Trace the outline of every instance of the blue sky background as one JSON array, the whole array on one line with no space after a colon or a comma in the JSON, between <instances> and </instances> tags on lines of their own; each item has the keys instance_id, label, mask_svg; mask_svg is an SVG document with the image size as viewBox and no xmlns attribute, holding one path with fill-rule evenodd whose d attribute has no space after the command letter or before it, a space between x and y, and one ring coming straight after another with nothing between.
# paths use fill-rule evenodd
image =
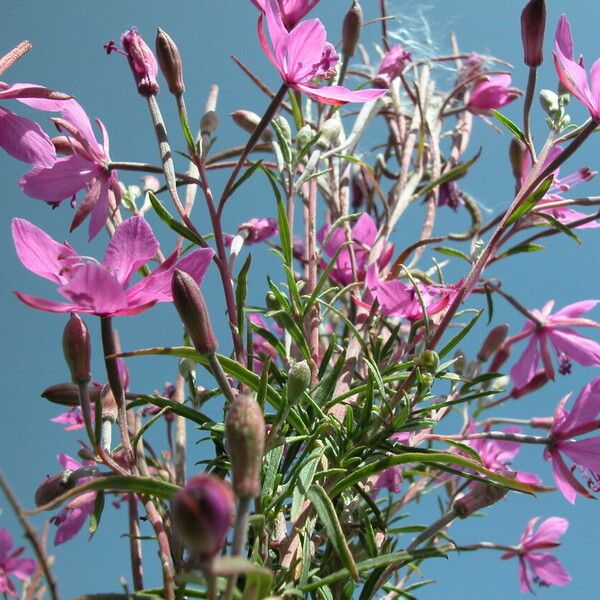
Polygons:
<instances>
[{"instance_id":1,"label":"blue sky background","mask_svg":"<svg viewBox=\"0 0 600 600\"><path fill-rule=\"evenodd\" d=\"M256 10L248 0L180 0L176 3L153 3L140 1L83 3L70 0L40 4L31 0L3 0L0 51L5 52L25 38L33 42L34 50L3 76L10 82L25 81L39 83L73 94L92 117L100 116L110 133L112 159L159 162L144 100L136 94L124 57L104 54L101 46L135 24L150 43L158 25L171 34L181 50L185 67L188 105L192 123L198 123L210 83L220 85L218 150L245 140L228 116L232 110L244 108L260 113L268 104L228 57L235 52L272 88L279 87L278 77L262 53L255 34ZM3 317L1 324L0 377L3 390L0 445L0 466L25 506L33 506L33 491L45 475L57 472L56 453L75 454L80 434L66 433L48 420L61 411L38 397L46 386L69 379L59 346L65 317L38 312L23 306L10 292L15 289L52 298L53 286L29 273L17 260L10 236L10 220L16 216L31 220L59 240L65 238L71 216L67 203L55 211L21 194L16 181L25 170L23 164L3 155L0 179L4 207L0 212L0 289ZM454 525L450 533L463 544L484 540L515 544L530 517L565 516L572 523L557 554L574 579L569 587L540 590L541 598L588 597L597 590L594 575L600 565L600 543L597 502L579 499L573 508L557 492L536 498L513 496L489 510L485 519L474 518ZM407 29L426 52L432 50L424 35L424 22L440 51L448 51L448 33L455 30L462 50L495 55L516 65L513 85L524 87L527 73L522 64L519 27L520 1L462 0L397 2L392 2L390 13L400 15L389 31ZM546 251L495 267L493 273L504 278L506 288L533 309L554 297L558 307L583 299L600 297L598 279L597 232L583 232L582 248L562 237L551 238ZM126 540L118 538L126 531L126 510L106 509L101 528L91 544L82 531L76 539L56 549L55 567L64 599L86 592L118 591L120 575L130 579ZM482 552L424 564L423 574L440 582L417 593L417 597L471 600L519 598L516 560L500 561L497 552ZM484 144L483 156L463 184L469 193L493 212L508 204L514 186L507 158L508 136L495 133L482 121L476 119L470 153ZM540 76L543 87L555 88L556 78L549 58L554 27L560 12L567 12L574 32L576 52L584 53L588 65L600 55L596 34L600 8L595 2L550 1L545 62ZM126 349L179 343L180 329L172 307L160 305L138 317L115 320ZM574 365L574 374L545 387L542 392L499 410L498 415L527 417L551 415L558 400L570 390L576 392L599 372ZM272 199L261 186L247 187L232 200L226 222L229 232L249 217L272 215ZM174 379L175 362L166 358L130 361L133 389L151 391ZM349 3L341 0L322 0L314 13L328 25L330 41L338 40L341 18ZM517 468L539 472L547 485L552 482L550 470L541 460L539 448L524 448L516 461ZM259 303L264 296L264 270L277 264L265 251L256 250L253 302ZM207 298L217 323L224 307L214 268L206 279ZM159 98L174 144L182 149L172 100L165 87ZM598 140L589 141L571 166L599 168ZM83 228L67 239L78 251L101 257L104 239L88 248ZM145 545L147 586L159 582L160 576L152 545ZM0 526L9 528L18 542L23 541L9 507L0 497ZM499 300L496 304L497 319L512 323L513 332L521 327L523 319ZM371 52L380 27L366 27L363 41ZM200 229L208 229L206 218L199 200L194 217ZM545 131L542 114L535 112L534 122L539 144ZM577 123L588 116L574 99L570 112ZM378 1L363 0L367 20L375 15ZM96 347L93 369L98 379L103 379L99 352ZM592 181L579 194L598 195L598 182ZM224 350L228 349L224 318L218 329ZM99 340L99 325L91 317L88 321L94 339ZM506 113L519 120L521 104L516 102ZM215 190L223 186L222 174L211 175ZM121 180L129 184L138 183L134 174L124 173ZM190 465L202 455L190 444ZM161 239L167 252L173 244L168 234ZM481 341L486 333L482 324L474 338ZM438 224L443 228L445 213L440 212ZM598 309L590 317L600 320Z\"/></svg>"}]
</instances>

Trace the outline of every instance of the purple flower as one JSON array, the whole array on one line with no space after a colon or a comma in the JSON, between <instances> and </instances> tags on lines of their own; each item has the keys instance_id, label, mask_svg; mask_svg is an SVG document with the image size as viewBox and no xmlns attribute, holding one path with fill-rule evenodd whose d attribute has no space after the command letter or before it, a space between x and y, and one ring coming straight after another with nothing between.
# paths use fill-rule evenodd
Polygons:
<instances>
[{"instance_id":1,"label":"purple flower","mask_svg":"<svg viewBox=\"0 0 600 600\"><path fill-rule=\"evenodd\" d=\"M0 528L0 592L11 596L18 597L16 590L9 576L13 575L19 580L24 581L30 578L36 568L36 561L30 558L18 558L24 550L23 546L12 551L13 545L13 541L11 535L6 529Z\"/></svg>"},{"instance_id":2,"label":"purple flower","mask_svg":"<svg viewBox=\"0 0 600 600\"><path fill-rule=\"evenodd\" d=\"M40 168L49 168L56 162L56 151L49 137L36 122L18 115L0 106L0 146L9 154L15 158ZM16 83L10 86L0 81L0 100L14 99L26 105L39 110L59 112L68 100L61 94L39 85L26 83Z\"/></svg>"},{"instance_id":3,"label":"purple flower","mask_svg":"<svg viewBox=\"0 0 600 600\"><path fill-rule=\"evenodd\" d=\"M572 470L567 467L561 454L562 452L573 461L587 478L594 491L598 491L598 481L600 470L600 436L573 441L573 437L595 431L600 428L600 421L596 419L600 409L600 379L594 379L583 388L576 400L571 411L566 411L564 407L569 398L569 394L560 401L555 411L554 418L549 434L550 441L544 453L544 457L552 462L554 478L558 488L569 502L574 503L578 493L588 498L592 496L586 489L575 477Z\"/></svg>"},{"instance_id":4,"label":"purple flower","mask_svg":"<svg viewBox=\"0 0 600 600\"><path fill-rule=\"evenodd\" d=\"M97 491L90 491L82 494L69 501L61 512L50 520L58 527L54 539L54 545L59 545L68 541L74 537L82 527L89 516L93 513L94 509ZM60 454L57 458L64 470L75 471L85 466L94 466L93 461L86 461L80 463L71 457L65 454ZM83 478L78 481L78 484L85 484L90 478Z\"/></svg>"},{"instance_id":5,"label":"purple flower","mask_svg":"<svg viewBox=\"0 0 600 600\"><path fill-rule=\"evenodd\" d=\"M553 315L550 314L555 302L550 300L541 310L534 309L532 313L542 324L538 324L531 320L527 321L522 331L505 342L503 348L508 349L517 342L530 336L530 341L522 354L511 370L511 376L516 387L521 388L535 376L539 365L541 364L548 378L554 380L554 370L548 346L549 342L556 352L559 363L559 373L564 374L570 373L571 367L570 359L584 366L600 366L600 344L581 335L572 329L572 327L600 327L595 321L580 316L591 309L599 302L595 300L585 300L567 306Z\"/></svg>"},{"instance_id":6,"label":"purple flower","mask_svg":"<svg viewBox=\"0 0 600 600\"><path fill-rule=\"evenodd\" d=\"M126 55L139 93L146 97L158 94L159 86L156 79L158 71L158 63L152 52L135 27L127 31L121 36L120 41L122 47Z\"/></svg>"},{"instance_id":7,"label":"purple flower","mask_svg":"<svg viewBox=\"0 0 600 600\"><path fill-rule=\"evenodd\" d=\"M469 111L475 114L489 114L490 110L500 108L508 104L521 95L521 93L518 89L509 87L511 83L511 76L508 74L501 74L497 75L489 75L479 80L472 91L467 107Z\"/></svg>"},{"instance_id":8,"label":"purple flower","mask_svg":"<svg viewBox=\"0 0 600 600\"><path fill-rule=\"evenodd\" d=\"M320 0L277 0L280 9L282 22L288 31L292 29L318 2ZM268 0L251 0L255 6L261 10L264 13L267 9Z\"/></svg>"},{"instance_id":9,"label":"purple flower","mask_svg":"<svg viewBox=\"0 0 600 600\"><path fill-rule=\"evenodd\" d=\"M589 110L591 118L595 121L600 121L600 61L595 61L590 70L591 80L591 90L588 81L588 76L582 64L574 59L573 41L570 27L567 17L563 14L559 19L555 35L555 50L553 54L555 68L560 81L568 91L580 100Z\"/></svg>"},{"instance_id":10,"label":"purple flower","mask_svg":"<svg viewBox=\"0 0 600 600\"><path fill-rule=\"evenodd\" d=\"M15 292L24 303L34 308L58 313L71 312L87 313L105 317L109 316L138 314L151 307L157 302L172 302L171 281L174 267L186 272L198 282L202 280L214 253L212 249L204 248L196 250L177 261L177 253L173 253L162 264L136 284L130 285L131 276L155 255L159 246L150 227L144 219L138 216L129 218L117 227L101 263L79 256L70 246L58 243L36 226L23 219L14 219L12 227L13 237L17 253L24 266L34 273L58 284L58 292L68 299L68 303L56 302Z\"/></svg>"},{"instance_id":11,"label":"purple flower","mask_svg":"<svg viewBox=\"0 0 600 600\"><path fill-rule=\"evenodd\" d=\"M570 582L571 578L558 559L548 553L543 551L555 548L561 544L557 540L565 533L568 527L568 520L557 517L551 517L542 522L534 534L533 529L540 517L536 517L529 521L520 539L520 543L514 550L504 553L501 558L506 559L517 556L519 560L519 586L521 592L532 592L531 581L545 587L552 585L564 585Z\"/></svg>"},{"instance_id":12,"label":"purple flower","mask_svg":"<svg viewBox=\"0 0 600 600\"><path fill-rule=\"evenodd\" d=\"M370 253L377 236L377 228L371 216L364 212L351 228L351 237L352 251L354 255L354 264L356 268L356 280L361 281L365 279L366 271ZM339 251L330 275L332 280L345 286L355 281L352 265L352 257L349 247L345 246ZM346 243L347 239L344 229L340 227L336 228L330 235L331 225L325 225L318 231L317 238L321 244L325 243L323 248L326 254L331 257L335 256L338 249ZM378 259L377 264L379 268L383 268L389 261L394 249L392 244L387 244Z\"/></svg>"},{"instance_id":13,"label":"purple flower","mask_svg":"<svg viewBox=\"0 0 600 600\"><path fill-rule=\"evenodd\" d=\"M326 30L319 19L313 19L301 22L288 32L282 20L282 14L280 6L276 0L265 0L265 13L260 15L258 22L258 34L260 42L266 55L279 72L285 84L290 87L306 94L312 99L326 104L341 105L351 102L365 102L376 99L385 94L387 90L375 89L365 89L354 91L336 85L321 87L310 85L311 80L318 77L329 78L333 75L338 59L334 46L326 41ZM264 32L263 21L265 16L271 42L270 46Z\"/></svg>"},{"instance_id":14,"label":"purple flower","mask_svg":"<svg viewBox=\"0 0 600 600\"><path fill-rule=\"evenodd\" d=\"M50 168L43 168L36 166L22 177L19 182L23 191L31 197L56 204L68 198L73 198L82 189L86 189L86 195L77 210L71 224L71 231L81 224L86 217L91 214L88 231L90 239L94 238L105 224L110 212L120 204L121 196L116 171L109 170L109 138L102 122L97 118L97 123L103 135L103 144L97 142L89 119L84 110L74 99L65 102L61 112L61 118L53 119L58 128L68 136L68 156L58 158Z\"/></svg>"},{"instance_id":15,"label":"purple flower","mask_svg":"<svg viewBox=\"0 0 600 600\"><path fill-rule=\"evenodd\" d=\"M389 87L392 81L400 75L407 63L411 61L412 57L410 53L403 48L399 43L391 47L389 51L384 55L379 65L374 82L383 87Z\"/></svg>"},{"instance_id":16,"label":"purple flower","mask_svg":"<svg viewBox=\"0 0 600 600\"><path fill-rule=\"evenodd\" d=\"M399 493L401 489L401 485L403 480L401 466L397 465L383 470L377 474L377 477L373 483L374 496L376 496L380 490L385 489L392 493Z\"/></svg>"}]
</instances>

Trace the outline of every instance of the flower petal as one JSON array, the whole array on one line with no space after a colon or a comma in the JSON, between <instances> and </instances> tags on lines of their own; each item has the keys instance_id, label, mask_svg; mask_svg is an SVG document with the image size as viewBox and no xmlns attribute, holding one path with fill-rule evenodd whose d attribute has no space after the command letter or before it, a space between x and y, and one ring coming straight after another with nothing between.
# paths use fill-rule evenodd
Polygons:
<instances>
[{"instance_id":1,"label":"flower petal","mask_svg":"<svg viewBox=\"0 0 600 600\"><path fill-rule=\"evenodd\" d=\"M588 498L593 497L574 476L563 460L558 450L551 450L549 454L551 458L554 478L559 489L568 502L574 504L578 493Z\"/></svg>"},{"instance_id":2,"label":"flower petal","mask_svg":"<svg viewBox=\"0 0 600 600\"><path fill-rule=\"evenodd\" d=\"M371 88L353 91L341 86L318 87L301 84L291 86L307 95L314 100L325 104L336 105L342 105L347 103L358 102L364 103L378 99L387 93L387 90Z\"/></svg>"},{"instance_id":3,"label":"flower petal","mask_svg":"<svg viewBox=\"0 0 600 600\"><path fill-rule=\"evenodd\" d=\"M539 337L539 333L534 333L525 349L517 361L512 368L510 372L511 377L516 388L520 388L527 384L533 377L540 359L539 349L538 345Z\"/></svg>"},{"instance_id":4,"label":"flower petal","mask_svg":"<svg viewBox=\"0 0 600 600\"><path fill-rule=\"evenodd\" d=\"M572 441L562 442L558 445L558 449L569 457L575 464L584 466L595 473L600 473L600 437L593 437L587 439Z\"/></svg>"},{"instance_id":5,"label":"flower petal","mask_svg":"<svg viewBox=\"0 0 600 600\"><path fill-rule=\"evenodd\" d=\"M57 302L29 295L16 291L15 290L15 295L25 304L38 310L57 313L82 312L89 313L93 311L84 308L76 304Z\"/></svg>"},{"instance_id":6,"label":"flower petal","mask_svg":"<svg viewBox=\"0 0 600 600\"><path fill-rule=\"evenodd\" d=\"M563 352L567 357L574 360L584 366L596 366L600 365L600 344L592 340L581 335L572 329L564 328L554 328L548 330L548 335L553 345L559 352Z\"/></svg>"},{"instance_id":7,"label":"flower petal","mask_svg":"<svg viewBox=\"0 0 600 600\"><path fill-rule=\"evenodd\" d=\"M550 322L554 323L557 320L562 317L571 318L579 318L585 313L591 310L598 304L599 300L584 300L566 306L558 311L550 318Z\"/></svg>"},{"instance_id":8,"label":"flower petal","mask_svg":"<svg viewBox=\"0 0 600 600\"><path fill-rule=\"evenodd\" d=\"M547 553L541 554L528 554L526 558L535 576L540 582L541 585L565 585L571 581L571 577L564 568L558 559Z\"/></svg>"}]
</instances>

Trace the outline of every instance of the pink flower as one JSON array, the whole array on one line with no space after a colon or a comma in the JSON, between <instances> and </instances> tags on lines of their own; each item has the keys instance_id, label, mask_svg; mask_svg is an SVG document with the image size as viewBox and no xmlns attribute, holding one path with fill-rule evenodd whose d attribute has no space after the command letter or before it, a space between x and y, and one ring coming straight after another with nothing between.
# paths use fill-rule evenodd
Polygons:
<instances>
[{"instance_id":1,"label":"pink flower","mask_svg":"<svg viewBox=\"0 0 600 600\"><path fill-rule=\"evenodd\" d=\"M549 379L554 379L554 370L548 347L548 341L553 346L560 364L559 371L563 375L571 372L571 359L584 366L600 366L600 344L581 335L572 329L572 327L600 327L598 323L580 316L591 309L599 302L595 300L587 300L568 305L553 315L550 314L555 302L550 300L541 310L534 309L531 314L540 320L541 326L531 320L527 321L522 331L506 341L503 347L507 350L515 343L527 337L531 338L523 353L510 371L515 386L520 389L533 378L541 363Z\"/></svg>"},{"instance_id":2,"label":"pink flower","mask_svg":"<svg viewBox=\"0 0 600 600\"><path fill-rule=\"evenodd\" d=\"M557 517L551 517L541 523L537 531L533 534L533 529L540 517L536 517L529 521L520 539L520 543L516 548L503 554L501 558L506 559L516 556L519 558L519 586L521 592L533 592L531 585L531 580L541 586L547 587L551 585L564 585L571 581L570 576L559 561L549 553L541 551L552 549L560 545L557 540L565 533L568 527L568 520Z\"/></svg>"},{"instance_id":3,"label":"pink flower","mask_svg":"<svg viewBox=\"0 0 600 600\"><path fill-rule=\"evenodd\" d=\"M17 253L24 266L34 273L58 284L58 292L68 299L68 303L56 302L15 292L24 303L34 308L58 313L73 312L93 314L101 316L131 315L140 313L158 302L172 302L171 283L173 269L177 268L188 273L198 282L202 280L214 253L212 249L204 248L196 250L177 261L177 253L173 253L162 264L136 284L130 286L130 279L135 272L156 255L159 245L150 227L142 217L131 217L118 226L108 246L102 263L78 256L70 246L58 243L36 226L22 219L13 219L12 232Z\"/></svg>"},{"instance_id":4,"label":"pink flower","mask_svg":"<svg viewBox=\"0 0 600 600\"><path fill-rule=\"evenodd\" d=\"M398 465L382 470L384 471L379 472L373 484L373 489L374 493L373 496L376 496L380 490L385 489L392 493L399 493L401 489L401 485L403 480L401 467Z\"/></svg>"},{"instance_id":5,"label":"pink flower","mask_svg":"<svg viewBox=\"0 0 600 600\"><path fill-rule=\"evenodd\" d=\"M269 357L273 363L277 358L278 354L276 349L270 341L258 332L254 332L253 337L253 371L258 374L261 374L266 360ZM283 330L276 323L271 327L260 314L255 313L248 315L249 322L256 327L261 328L266 333L270 334L274 343L276 343L278 337L283 336Z\"/></svg>"},{"instance_id":6,"label":"pink flower","mask_svg":"<svg viewBox=\"0 0 600 600\"><path fill-rule=\"evenodd\" d=\"M472 91L467 107L469 111L475 114L489 114L490 110L500 108L508 104L521 95L521 93L518 89L509 87L511 83L511 76L508 74L501 74L497 75L489 75L479 80Z\"/></svg>"},{"instance_id":7,"label":"pink flower","mask_svg":"<svg viewBox=\"0 0 600 600\"><path fill-rule=\"evenodd\" d=\"M356 270L356 280L364 280L370 253L377 237L377 228L371 216L364 212L351 228L351 236L352 248ZM352 259L349 247L347 245L338 252L334 266L330 272L331 279L342 285L347 285L355 281L352 266ZM318 231L317 238L321 244L326 241L323 249L328 256L333 257L341 246L345 245L347 238L343 227L337 227L329 236L331 225L325 225ZM389 261L394 249L392 244L387 244L377 261L378 268L383 268Z\"/></svg>"},{"instance_id":8,"label":"pink flower","mask_svg":"<svg viewBox=\"0 0 600 600\"><path fill-rule=\"evenodd\" d=\"M158 94L159 86L156 79L158 71L158 63L151 50L139 34L137 29L134 27L121 35L120 42L122 47L126 55L139 93L147 97Z\"/></svg>"},{"instance_id":9,"label":"pink flower","mask_svg":"<svg viewBox=\"0 0 600 600\"><path fill-rule=\"evenodd\" d=\"M85 425L81 409L80 407L73 407L55 417L50 419L50 421L64 425L63 431L76 431L84 428ZM93 423L95 413L94 410L94 403L91 406L91 418Z\"/></svg>"},{"instance_id":10,"label":"pink flower","mask_svg":"<svg viewBox=\"0 0 600 600\"><path fill-rule=\"evenodd\" d=\"M336 85L320 87L308 84L316 77L330 78L333 74L338 58L334 46L326 41L326 30L319 19L313 19L301 22L288 32L282 20L282 14L280 6L276 0L265 0L265 15L261 14L258 21L258 34L260 42L266 55L279 72L286 85L304 93L314 100L327 104L340 105L350 102L365 102L376 99L385 94L387 90L375 89L365 89L354 91ZM264 32L263 21L265 16L271 43L270 47Z\"/></svg>"},{"instance_id":11,"label":"pink flower","mask_svg":"<svg viewBox=\"0 0 600 600\"><path fill-rule=\"evenodd\" d=\"M47 168L52 166L56 160L56 151L49 137L36 122L17 115L6 109L0 107L0 146L9 154L15 158L40 168ZM59 112L68 100L61 98L62 95L50 89L35 84L23 83L16 83L10 86L0 81L0 100L14 99L34 109Z\"/></svg>"},{"instance_id":12,"label":"pink flower","mask_svg":"<svg viewBox=\"0 0 600 600\"><path fill-rule=\"evenodd\" d=\"M589 85L586 71L582 64L574 59L573 40L569 23L564 13L559 19L555 35L555 50L553 54L555 68L560 81L569 92L579 99L589 110L591 118L595 121L600 121L600 61L595 61L590 70L591 80L591 90Z\"/></svg>"},{"instance_id":13,"label":"pink flower","mask_svg":"<svg viewBox=\"0 0 600 600\"><path fill-rule=\"evenodd\" d=\"M574 221L587 217L588 215L565 206L543 209L544 204L563 200L561 194L567 192L573 187L591 179L597 174L586 166L577 171L568 175L563 178L559 178L559 168L553 174L553 182L547 192L538 204L535 212L548 214L564 224L568 224ZM525 177L529 172L532 166L530 154L524 151L522 163L522 174L520 184L523 185ZM555 145L549 153L543 165L548 165L558 156L563 152L563 148ZM598 221L594 220L576 227L578 229L600 227ZM536 213L531 213L532 218Z\"/></svg>"},{"instance_id":14,"label":"pink flower","mask_svg":"<svg viewBox=\"0 0 600 600\"><path fill-rule=\"evenodd\" d=\"M572 470L567 467L561 454L563 453L579 466L580 470L587 478L589 484L594 491L598 491L598 484L600 469L600 436L574 441L570 438L600 429L600 421L596 418L600 410L600 379L594 379L583 388L576 400L571 411L566 411L564 407L569 398L569 394L560 401L555 411L554 418L549 434L550 441L544 453L544 457L552 462L554 478L559 489L569 502L574 503L578 493L588 498L592 496L586 489L575 477Z\"/></svg>"},{"instance_id":15,"label":"pink flower","mask_svg":"<svg viewBox=\"0 0 600 600\"><path fill-rule=\"evenodd\" d=\"M277 0L280 10L282 22L288 31L294 28L297 23L317 4L319 0ZM265 13L267 9L268 0L251 0L255 6Z\"/></svg>"},{"instance_id":16,"label":"pink flower","mask_svg":"<svg viewBox=\"0 0 600 600\"><path fill-rule=\"evenodd\" d=\"M278 224L275 219L267 218L253 218L246 222L238 226L238 232L245 235L245 239L244 243L247 245L263 241L276 234L278 229Z\"/></svg>"},{"instance_id":17,"label":"pink flower","mask_svg":"<svg viewBox=\"0 0 600 600\"><path fill-rule=\"evenodd\" d=\"M97 122L103 136L103 144L98 143L94 135L90 121L83 108L73 99L67 101L61 111L61 118L53 119L59 129L67 134L69 155L58 159L49 169L36 166L22 177L19 182L23 191L31 197L55 204L75 196L79 190L86 189L86 195L75 214L71 226L71 231L81 224L86 217L91 214L88 231L90 239L94 238L103 227L108 217L111 206L110 192L114 197L114 209L120 203L121 197L116 172L109 169L109 141L107 132L99 118Z\"/></svg>"},{"instance_id":18,"label":"pink flower","mask_svg":"<svg viewBox=\"0 0 600 600\"><path fill-rule=\"evenodd\" d=\"M411 54L407 51L399 44L391 47L389 51L383 56L378 68L375 79L378 85L389 87L392 81L400 75L408 62L412 59Z\"/></svg>"},{"instance_id":19,"label":"pink flower","mask_svg":"<svg viewBox=\"0 0 600 600\"><path fill-rule=\"evenodd\" d=\"M54 539L54 545L59 545L68 541L74 537L82 527L89 516L93 513L94 509L97 491L90 491L77 496L68 502L63 510L50 520L58 527ZM85 466L94 466L93 461L85 461L80 463L71 457L65 454L60 454L57 458L64 470L75 471ZM83 478L78 481L78 484L85 484L90 478Z\"/></svg>"},{"instance_id":20,"label":"pink flower","mask_svg":"<svg viewBox=\"0 0 600 600\"><path fill-rule=\"evenodd\" d=\"M6 529L0 528L0 592L11 596L18 597L16 590L9 576L13 575L19 580L24 581L30 578L36 568L36 561L30 558L18 558L24 550L23 546L11 552L13 545L13 541L11 535Z\"/></svg>"}]
</instances>

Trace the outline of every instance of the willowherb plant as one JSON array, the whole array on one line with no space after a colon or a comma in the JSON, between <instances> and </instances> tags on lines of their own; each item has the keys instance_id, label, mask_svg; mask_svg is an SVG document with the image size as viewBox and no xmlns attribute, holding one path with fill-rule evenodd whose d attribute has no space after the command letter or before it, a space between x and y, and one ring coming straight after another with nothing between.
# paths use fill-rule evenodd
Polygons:
<instances>
[{"instance_id":1,"label":"willowherb plant","mask_svg":"<svg viewBox=\"0 0 600 600\"><path fill-rule=\"evenodd\" d=\"M63 302L16 293L25 304L42 311L72 314L64 331L64 351L73 383L52 383L42 396L69 409L55 420L88 436L76 459L60 454L61 471L46 478L35 491L36 510L24 510L3 478L0 483L33 544L37 560L18 558L8 531L0 529L0 592L17 595L12 576L25 581L26 597L60 596L51 561L26 515L57 509L55 545L69 541L89 519L92 534L101 517L106 493L128 506L132 592L110 598L332 598L411 597L417 574L435 568L428 559L464 550L500 549L502 558L519 558L519 589L568 583L571 577L551 552L569 524L560 517L529 521L519 543L463 542L452 524L486 508L504 511L514 495L551 492L538 476L511 466L522 444L534 444L552 465L556 487L570 503L600 489L600 379L590 381L572 403L564 397L552 416L521 419L489 416L495 407L549 385L556 373L570 373L572 363L600 366L600 344L578 330L600 326L585 316L599 301L577 301L553 313L553 300L537 311L507 292L511 284L488 276L488 266L540 248L537 239L599 226L596 217L573 207L597 204L597 198L566 198L569 188L595 175L589 168L563 177L558 170L596 129L600 120L598 69L592 66L590 86L583 64L574 58L570 25L563 15L556 30L553 57L560 85L541 94L549 134L543 144L533 142L530 124L538 67L542 64L546 13L544 1L529 0L521 18L524 60L529 72L525 94L513 86L501 60L460 52L454 39L452 54L419 60L391 39L385 1L380 2L381 53L359 45L364 16L358 0L340 17L341 57L318 19L308 17L318 0L255 0L259 42L283 82L274 93L238 61L269 99L262 117L242 107L231 116L246 144L216 152L218 88L212 87L197 137L192 133L185 98L184 63L174 39L159 28L156 44L158 60L135 28L104 48L127 56L137 90L147 102L161 164L111 161L104 124L100 143L83 108L71 96L31 84L2 85L0 99L15 98L34 108L51 111L60 135L51 139L39 125L0 108L0 146L32 167L19 180L25 194L55 204L82 194L70 230L88 218L90 239L105 230L109 239L101 262L56 241L31 222L16 217L11 228L17 255L27 270L56 283ZM477 201L464 191L463 178L477 166L478 153L468 149L473 125L493 118L511 137L509 156L516 194L505 210L485 223ZM158 302L173 302L181 322L182 346L130 350L112 326L115 317L132 319ZM131 388L124 358L172 356L181 360L175 381L160 393ZM273 194L273 214L255 216L230 234L223 231L223 216L262 177ZM159 68L175 101L188 165L178 171L159 105ZM220 316L209 312L200 287L209 268L219 273L230 339L217 339ZM163 586L149 591L144 582L141 537L150 535L157 544ZM252 244L271 246L280 268L258 278L249 254L240 267L239 259ZM520 333L492 321L491 307L499 296L526 318ZM210 458L187 479L186 427L193 428ZM450 210L466 217L469 224L462 233L434 233L438 214ZM424 214L413 240L392 235L411 205ZM486 309L490 327L471 358L460 348ZM146 217L150 212L174 238L173 251L165 257ZM572 94L589 109L590 120L572 126L566 108ZM169 447L158 453L147 439L148 431L165 419ZM497 110L524 95L522 124L514 123ZM430 523L418 524L405 514L417 503L432 505ZM144 173L144 205L138 206L141 190L120 183L126 172ZM437 63L456 65L450 89L436 83ZM26 41L0 60L1 73L29 49ZM90 352L103 352L106 375L90 374ZM196 189L207 207L210 224L193 218ZM100 317L101 340L93 340L81 315ZM210 175L217 167L230 169L223 190L214 190ZM248 304L249 285L265 296L264 307ZM195 372L205 368L214 389L199 387ZM220 402L220 421L209 416L208 399ZM515 361L512 348L522 341L527 345ZM373 122L386 130L381 138L372 133ZM434 253L442 254L449 263L436 263ZM444 274L463 273L449 283Z\"/></svg>"}]
</instances>

